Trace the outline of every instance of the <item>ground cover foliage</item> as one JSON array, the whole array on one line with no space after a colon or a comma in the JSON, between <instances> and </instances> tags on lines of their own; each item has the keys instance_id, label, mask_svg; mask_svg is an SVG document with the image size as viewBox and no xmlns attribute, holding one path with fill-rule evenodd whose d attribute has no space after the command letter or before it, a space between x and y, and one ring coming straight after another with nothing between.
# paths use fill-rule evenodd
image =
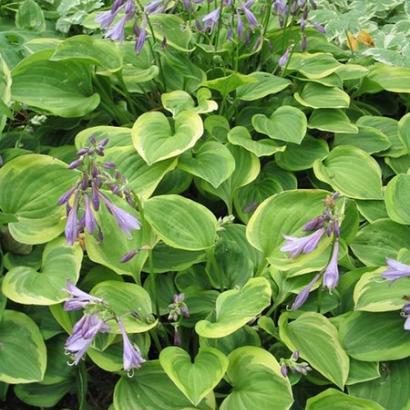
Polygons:
<instances>
[{"instance_id":1,"label":"ground cover foliage","mask_svg":"<svg viewBox=\"0 0 410 410\"><path fill-rule=\"evenodd\" d=\"M201 0L116 0L112 3L98 0L0 0L0 203L1 245L0 341L0 398L4 409L52 408L59 409L161 410L204 409L238 410L327 409L406 410L410 405L410 124L409 1Z\"/></svg>"}]
</instances>

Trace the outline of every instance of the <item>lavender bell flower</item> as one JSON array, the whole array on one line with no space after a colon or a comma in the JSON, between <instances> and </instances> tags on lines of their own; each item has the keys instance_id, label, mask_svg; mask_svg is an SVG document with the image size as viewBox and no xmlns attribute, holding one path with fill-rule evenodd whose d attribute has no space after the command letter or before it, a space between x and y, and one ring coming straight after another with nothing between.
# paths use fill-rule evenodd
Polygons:
<instances>
[{"instance_id":1,"label":"lavender bell flower","mask_svg":"<svg viewBox=\"0 0 410 410\"><path fill-rule=\"evenodd\" d=\"M205 26L205 30L209 29L211 32L215 26L218 22L220 17L220 9L218 8L213 11L209 13L202 18L202 20Z\"/></svg>"},{"instance_id":2,"label":"lavender bell flower","mask_svg":"<svg viewBox=\"0 0 410 410\"><path fill-rule=\"evenodd\" d=\"M97 227L97 223L92 210L90 200L87 194L85 194L84 197L85 217L85 227L90 234L94 232Z\"/></svg>"},{"instance_id":3,"label":"lavender bell flower","mask_svg":"<svg viewBox=\"0 0 410 410\"><path fill-rule=\"evenodd\" d=\"M318 229L323 227L324 221L323 216L321 215L312 219L305 224L303 230L306 231L314 231Z\"/></svg>"},{"instance_id":4,"label":"lavender bell flower","mask_svg":"<svg viewBox=\"0 0 410 410\"><path fill-rule=\"evenodd\" d=\"M291 310L296 310L300 308L307 300L309 296L311 290L314 285L318 280L320 276L320 274L316 274L312 280L304 287L296 297L291 307Z\"/></svg>"},{"instance_id":5,"label":"lavender bell flower","mask_svg":"<svg viewBox=\"0 0 410 410\"><path fill-rule=\"evenodd\" d=\"M73 245L74 243L77 239L79 232L78 209L78 193L72 207L69 211L68 214L65 229L65 234L67 242L69 245Z\"/></svg>"},{"instance_id":6,"label":"lavender bell flower","mask_svg":"<svg viewBox=\"0 0 410 410\"><path fill-rule=\"evenodd\" d=\"M288 47L283 55L279 58L278 65L282 68L284 68L287 64L289 60L291 51L291 47Z\"/></svg>"},{"instance_id":7,"label":"lavender bell flower","mask_svg":"<svg viewBox=\"0 0 410 410\"><path fill-rule=\"evenodd\" d=\"M98 14L95 20L102 28L107 29L113 22L115 18L118 13L118 10L114 13L110 10Z\"/></svg>"},{"instance_id":8,"label":"lavender bell flower","mask_svg":"<svg viewBox=\"0 0 410 410\"><path fill-rule=\"evenodd\" d=\"M96 336L100 332L105 332L109 331L109 328L103 320L96 314L86 314L74 325L72 335L67 340L65 344L65 349L67 353L74 355L72 365L77 365L86 352Z\"/></svg>"},{"instance_id":9,"label":"lavender bell flower","mask_svg":"<svg viewBox=\"0 0 410 410\"><path fill-rule=\"evenodd\" d=\"M321 24L319 23L314 22L316 23L313 23L313 27L318 31L321 33L325 33L326 31L325 27Z\"/></svg>"},{"instance_id":10,"label":"lavender bell flower","mask_svg":"<svg viewBox=\"0 0 410 410\"><path fill-rule=\"evenodd\" d=\"M243 6L242 7L242 11L243 9L246 18L249 24L252 29L256 28L258 26L258 22L255 16L247 7Z\"/></svg>"},{"instance_id":11,"label":"lavender bell flower","mask_svg":"<svg viewBox=\"0 0 410 410\"><path fill-rule=\"evenodd\" d=\"M71 197L78 187L77 185L66 192L58 199L57 204L59 205L63 205L67 203Z\"/></svg>"},{"instance_id":12,"label":"lavender bell flower","mask_svg":"<svg viewBox=\"0 0 410 410\"><path fill-rule=\"evenodd\" d=\"M121 263L126 263L133 259L138 253L140 251L136 249L134 249L125 254L120 260Z\"/></svg>"},{"instance_id":13,"label":"lavender bell flower","mask_svg":"<svg viewBox=\"0 0 410 410\"><path fill-rule=\"evenodd\" d=\"M244 29L244 25L240 15L238 11L237 14L237 34L239 39L241 39L243 37Z\"/></svg>"},{"instance_id":14,"label":"lavender bell flower","mask_svg":"<svg viewBox=\"0 0 410 410\"><path fill-rule=\"evenodd\" d=\"M144 11L148 14L160 13L161 12L164 10L163 1L164 0L153 0L147 4L144 9Z\"/></svg>"},{"instance_id":15,"label":"lavender bell flower","mask_svg":"<svg viewBox=\"0 0 410 410\"><path fill-rule=\"evenodd\" d=\"M288 375L288 368L286 364L282 364L280 370L283 377L287 377Z\"/></svg>"},{"instance_id":16,"label":"lavender bell flower","mask_svg":"<svg viewBox=\"0 0 410 410\"><path fill-rule=\"evenodd\" d=\"M282 246L281 251L284 252L288 252L291 257L296 257L303 253L305 254L310 253L315 250L325 231L322 227L316 231L310 235L303 237L296 237L285 235L286 243Z\"/></svg>"},{"instance_id":17,"label":"lavender bell flower","mask_svg":"<svg viewBox=\"0 0 410 410\"><path fill-rule=\"evenodd\" d=\"M68 166L69 169L75 169L82 165L83 163L83 159L81 158L76 160L75 160L71 162Z\"/></svg>"},{"instance_id":18,"label":"lavender bell flower","mask_svg":"<svg viewBox=\"0 0 410 410\"><path fill-rule=\"evenodd\" d=\"M135 50L138 55L141 51L145 43L146 39L147 32L146 29L146 21L144 18L141 28L135 26L134 31L137 36L137 40L135 46Z\"/></svg>"},{"instance_id":19,"label":"lavender bell flower","mask_svg":"<svg viewBox=\"0 0 410 410\"><path fill-rule=\"evenodd\" d=\"M406 330L410 330L410 303L408 303L403 307L402 311L402 315L406 318L404 326L405 331Z\"/></svg>"},{"instance_id":20,"label":"lavender bell flower","mask_svg":"<svg viewBox=\"0 0 410 410\"><path fill-rule=\"evenodd\" d=\"M67 281L67 284L65 290L69 293L71 298L65 302L64 306L64 310L67 311L79 310L91 303L102 303L103 301L102 299L91 295L83 291L76 286L70 281Z\"/></svg>"},{"instance_id":21,"label":"lavender bell flower","mask_svg":"<svg viewBox=\"0 0 410 410\"><path fill-rule=\"evenodd\" d=\"M331 259L327 267L323 277L323 282L324 286L330 290L334 289L337 286L339 279L338 262L339 242L337 239L334 243Z\"/></svg>"},{"instance_id":22,"label":"lavender bell flower","mask_svg":"<svg viewBox=\"0 0 410 410\"><path fill-rule=\"evenodd\" d=\"M146 361L142 356L140 351L138 347L132 344L121 321L117 319L117 322L121 332L123 340L123 366L124 370L128 372L132 372L136 368L140 368L142 364Z\"/></svg>"},{"instance_id":23,"label":"lavender bell flower","mask_svg":"<svg viewBox=\"0 0 410 410\"><path fill-rule=\"evenodd\" d=\"M410 265L405 264L390 258L386 259L386 261L387 266L388 264L388 269L381 273L383 278L391 281L396 280L403 277L410 276Z\"/></svg>"},{"instance_id":24,"label":"lavender bell flower","mask_svg":"<svg viewBox=\"0 0 410 410\"><path fill-rule=\"evenodd\" d=\"M128 19L128 17L125 13L117 23L106 32L105 37L110 39L114 41L124 41L125 36L124 32L125 28L125 25Z\"/></svg>"},{"instance_id":25,"label":"lavender bell flower","mask_svg":"<svg viewBox=\"0 0 410 410\"><path fill-rule=\"evenodd\" d=\"M286 3L284 0L275 0L274 4L274 8L279 15L283 16L287 14L288 8L287 4Z\"/></svg>"},{"instance_id":26,"label":"lavender bell flower","mask_svg":"<svg viewBox=\"0 0 410 410\"><path fill-rule=\"evenodd\" d=\"M116 220L119 227L130 237L132 230L139 230L141 226L137 218L136 218L127 212L120 208L115 205L102 195L100 195L110 213L113 215Z\"/></svg>"}]
</instances>

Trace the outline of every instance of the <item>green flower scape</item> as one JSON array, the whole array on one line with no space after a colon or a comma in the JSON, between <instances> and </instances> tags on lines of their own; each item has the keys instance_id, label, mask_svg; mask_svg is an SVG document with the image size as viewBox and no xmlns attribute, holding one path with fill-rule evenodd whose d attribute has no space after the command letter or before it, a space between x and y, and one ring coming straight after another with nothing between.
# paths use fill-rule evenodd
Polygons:
<instances>
[{"instance_id":1,"label":"green flower scape","mask_svg":"<svg viewBox=\"0 0 410 410\"><path fill-rule=\"evenodd\" d=\"M410 410L410 0L0 0L0 408L4 410L46 409L97 410Z\"/></svg>"}]
</instances>

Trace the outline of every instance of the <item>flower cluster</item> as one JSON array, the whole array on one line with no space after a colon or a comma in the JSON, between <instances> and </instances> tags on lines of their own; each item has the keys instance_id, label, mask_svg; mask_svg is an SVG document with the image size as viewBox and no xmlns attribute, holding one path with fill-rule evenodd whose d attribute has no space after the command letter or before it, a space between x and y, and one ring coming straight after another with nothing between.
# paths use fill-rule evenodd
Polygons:
<instances>
[{"instance_id":1,"label":"flower cluster","mask_svg":"<svg viewBox=\"0 0 410 410\"><path fill-rule=\"evenodd\" d=\"M382 277L389 281L394 281L401 278L410 276L410 265L405 264L393 259L389 258L386 261L388 268L382 272ZM403 307L401 312L402 316L406 318L404 326L404 330L410 330L410 304L408 301ZM404 300L409 300L406 296Z\"/></svg>"},{"instance_id":2,"label":"flower cluster","mask_svg":"<svg viewBox=\"0 0 410 410\"><path fill-rule=\"evenodd\" d=\"M339 248L340 226L339 219L336 208L336 201L339 197L339 193L335 193L326 197L324 210L322 214L314 218L304 225L304 232L313 232L309 235L300 237L285 235L285 244L281 247L281 251L288 252L289 256L294 258L302 254L307 254L313 252L317 247L324 234L333 239L333 248L329 262L323 274L323 285L330 290L334 289L337 285L339 280L338 260ZM299 309L306 301L312 288L320 277L322 273L315 275L311 282L308 283L297 296L291 308L293 310Z\"/></svg>"},{"instance_id":3,"label":"flower cluster","mask_svg":"<svg viewBox=\"0 0 410 410\"><path fill-rule=\"evenodd\" d=\"M113 313L103 299L88 294L77 287L69 281L65 290L69 293L70 297L65 303L63 308L67 311L71 311L84 309L85 312L81 319L74 325L71 336L69 336L65 344L65 349L68 354L72 355L73 359L72 365L77 365L84 355L94 340L98 333L103 333L111 331L104 318L108 316L114 318L119 326L123 341L123 367L125 371L132 373L133 369L139 368L145 360L142 356L138 346L132 344L127 334L121 319Z\"/></svg>"},{"instance_id":4,"label":"flower cluster","mask_svg":"<svg viewBox=\"0 0 410 410\"><path fill-rule=\"evenodd\" d=\"M305 375L307 375L308 371L312 370L308 363L306 362L298 362L300 356L298 351L294 351L289 359L283 359L283 357L280 361L281 367L281 372L284 377L288 377L288 372L289 370L294 373L299 373Z\"/></svg>"},{"instance_id":5,"label":"flower cluster","mask_svg":"<svg viewBox=\"0 0 410 410\"><path fill-rule=\"evenodd\" d=\"M169 311L168 320L172 321L172 325L174 328L174 345L179 346L182 344L181 336L179 327L181 318L189 319L190 315L188 308L185 302L185 296L182 292L181 294L175 294L173 298L173 303L169 305Z\"/></svg>"},{"instance_id":6,"label":"flower cluster","mask_svg":"<svg viewBox=\"0 0 410 410\"><path fill-rule=\"evenodd\" d=\"M126 180L122 174L116 169L116 165L110 162L106 162L101 164L97 161L97 157L104 157L104 148L108 142L108 138L98 142L91 136L89 146L81 149L78 151L76 160L69 164L69 169L77 169L81 171L81 176L76 184L59 198L58 205L66 205L67 219L65 233L67 241L71 246L77 240L78 236L84 229L91 234L96 234L100 241L104 240L102 233L94 214L100 210L101 201L110 213L115 219L119 227L130 237L132 231L140 229L140 223L137 218L115 205L102 190L109 190L115 195L125 199L130 205L134 206L134 198L132 192L128 189Z\"/></svg>"}]
</instances>

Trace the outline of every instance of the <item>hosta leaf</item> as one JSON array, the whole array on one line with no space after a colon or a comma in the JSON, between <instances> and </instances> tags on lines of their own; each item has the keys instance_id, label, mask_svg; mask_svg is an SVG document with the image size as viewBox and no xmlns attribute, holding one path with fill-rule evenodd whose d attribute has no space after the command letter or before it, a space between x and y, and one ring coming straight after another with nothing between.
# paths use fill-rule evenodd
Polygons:
<instances>
[{"instance_id":1,"label":"hosta leaf","mask_svg":"<svg viewBox=\"0 0 410 410\"><path fill-rule=\"evenodd\" d=\"M375 361L398 360L410 356L410 340L408 336L408 332L403 328L404 321L399 312L374 313L362 312L352 312L347 316L340 320L339 327L339 332L342 343L347 353L352 357L358 360L367 361Z\"/></svg>"},{"instance_id":2,"label":"hosta leaf","mask_svg":"<svg viewBox=\"0 0 410 410\"><path fill-rule=\"evenodd\" d=\"M353 252L360 261L368 266L381 266L385 264L386 258L395 258L400 249L405 248L410 249L410 227L398 224L388 219L380 219L364 227L358 234L355 239L350 245Z\"/></svg>"},{"instance_id":3,"label":"hosta leaf","mask_svg":"<svg viewBox=\"0 0 410 410\"><path fill-rule=\"evenodd\" d=\"M350 363L349 376L346 384L350 386L359 383L363 383L363 382L380 378L379 363L377 362L369 362L359 361L355 359L350 358Z\"/></svg>"},{"instance_id":4,"label":"hosta leaf","mask_svg":"<svg viewBox=\"0 0 410 410\"><path fill-rule=\"evenodd\" d=\"M91 294L101 298L108 304L116 316L120 318L124 325L128 333L140 333L145 332L157 325L157 322L152 314L152 305L150 297L147 291L140 286L135 284L110 280L112 281L104 281L99 283L92 289ZM114 318L106 322L110 327L110 333L120 333L119 328Z\"/></svg>"},{"instance_id":5,"label":"hosta leaf","mask_svg":"<svg viewBox=\"0 0 410 410\"><path fill-rule=\"evenodd\" d=\"M325 109L320 109L314 110L309 119L308 127L314 129L318 129L322 131L337 133L347 133L354 134L358 132L358 127L351 123L349 118L343 110L337 109Z\"/></svg>"},{"instance_id":6,"label":"hosta leaf","mask_svg":"<svg viewBox=\"0 0 410 410\"><path fill-rule=\"evenodd\" d=\"M64 220L65 208L57 205L58 198L73 186L79 174L68 169L64 163L49 156L32 154L15 157L0 169L0 207L3 212L16 216L18 221L10 223L8 227L13 237L20 242L31 244L43 243L51 240L58 236L64 229Z\"/></svg>"},{"instance_id":7,"label":"hosta leaf","mask_svg":"<svg viewBox=\"0 0 410 410\"><path fill-rule=\"evenodd\" d=\"M403 278L393 281L383 280L381 274L387 268L383 268L373 272L369 272L362 275L360 279L355 286L354 293L355 310L374 312L383 312L387 311L398 310L403 307L403 297L408 291L410 284L410 278Z\"/></svg>"},{"instance_id":8,"label":"hosta leaf","mask_svg":"<svg viewBox=\"0 0 410 410\"><path fill-rule=\"evenodd\" d=\"M252 124L257 132L267 135L272 139L277 140L299 144L300 144L306 134L307 126L307 122L305 114L300 110L294 107L288 106L281 106L269 118L262 114L257 114L252 117Z\"/></svg>"},{"instance_id":9,"label":"hosta leaf","mask_svg":"<svg viewBox=\"0 0 410 410\"><path fill-rule=\"evenodd\" d=\"M0 350L0 381L13 384L28 383L40 381L43 379L45 373L47 360L46 353L46 348L40 332L37 326L31 318L23 313L10 310L5 310L2 316L2 320L0 324L0 336L2 347Z\"/></svg>"},{"instance_id":10,"label":"hosta leaf","mask_svg":"<svg viewBox=\"0 0 410 410\"><path fill-rule=\"evenodd\" d=\"M250 84L255 84L259 81L255 78L249 75L245 75L235 72L227 76L218 78L204 82L203 85L209 88L219 91L224 97L236 89L242 86Z\"/></svg>"},{"instance_id":11,"label":"hosta leaf","mask_svg":"<svg viewBox=\"0 0 410 410\"><path fill-rule=\"evenodd\" d=\"M330 388L315 396L308 399L307 401L306 410L325 410L332 408L340 410L385 410L382 406L377 403L373 401L361 398L353 397L346 394L335 389Z\"/></svg>"},{"instance_id":12,"label":"hosta leaf","mask_svg":"<svg viewBox=\"0 0 410 410\"><path fill-rule=\"evenodd\" d=\"M169 378L160 366L159 361L150 361L144 364L132 378L124 376L117 382L114 392L114 404L115 410L179 410L192 408L192 404L181 392ZM205 400L196 407L202 410L210 410L216 407L207 404Z\"/></svg>"},{"instance_id":13,"label":"hosta leaf","mask_svg":"<svg viewBox=\"0 0 410 410\"><path fill-rule=\"evenodd\" d=\"M308 361L311 366L332 382L342 389L346 382L349 370L349 358L346 352L340 343L337 330L326 317L318 313L304 313L295 320L287 324L287 315L282 313L279 326L281 340L285 343L290 350L295 351L299 351L302 358Z\"/></svg>"},{"instance_id":14,"label":"hosta leaf","mask_svg":"<svg viewBox=\"0 0 410 410\"><path fill-rule=\"evenodd\" d=\"M16 302L24 304L41 305L49 305L58 303L66 299L68 295L64 290L68 280L74 283L78 280L82 257L82 251L80 245L76 244L72 247L66 244L65 238L59 238L48 243L44 249L42 260L42 267L39 273L33 268L26 266L17 266L10 270L5 277L2 286L3 293L10 299Z\"/></svg>"},{"instance_id":15,"label":"hosta leaf","mask_svg":"<svg viewBox=\"0 0 410 410\"><path fill-rule=\"evenodd\" d=\"M211 184L214 188L218 188L221 184L223 182L231 176L235 169L235 160L228 148L218 142L208 141L203 144L196 150L183 154L179 159L178 167L184 171L203 179Z\"/></svg>"},{"instance_id":16,"label":"hosta leaf","mask_svg":"<svg viewBox=\"0 0 410 410\"><path fill-rule=\"evenodd\" d=\"M400 174L391 179L388 184L385 191L385 202L388 215L395 222L406 225L410 225L410 209L409 205L410 195L410 175L404 174Z\"/></svg>"},{"instance_id":17,"label":"hosta leaf","mask_svg":"<svg viewBox=\"0 0 410 410\"><path fill-rule=\"evenodd\" d=\"M75 145L77 149L89 146L89 141L90 137L94 136L97 142L98 142L108 137L108 142L106 146L106 149L114 147L127 146L132 146L133 142L132 143L131 128L108 126L97 126L95 127L87 128L77 134L75 140Z\"/></svg>"},{"instance_id":18,"label":"hosta leaf","mask_svg":"<svg viewBox=\"0 0 410 410\"><path fill-rule=\"evenodd\" d=\"M80 62L70 61L49 61L52 51L46 50L38 52L27 57L18 64L12 71L12 99L19 102L26 104L36 109L49 112L54 115L65 117L79 117L87 114L92 111L99 105L100 99L99 95L93 92L91 81L91 74L90 67Z\"/></svg>"},{"instance_id":19,"label":"hosta leaf","mask_svg":"<svg viewBox=\"0 0 410 410\"><path fill-rule=\"evenodd\" d=\"M217 221L213 214L206 208L202 205L186 198L176 195L162 195L150 199L144 203L144 215L154 230L163 241L170 246L181 249L196 251L206 249L213 245L216 237L216 231Z\"/></svg>"},{"instance_id":20,"label":"hosta leaf","mask_svg":"<svg viewBox=\"0 0 410 410\"><path fill-rule=\"evenodd\" d=\"M6 123L7 117L11 117L11 112L8 106L10 104L11 96L11 74L9 69L6 63L1 54L0 55L0 136Z\"/></svg>"},{"instance_id":21,"label":"hosta leaf","mask_svg":"<svg viewBox=\"0 0 410 410\"><path fill-rule=\"evenodd\" d=\"M280 372L280 367L275 357L265 350L257 347L244 346L234 350L229 356L229 366L226 377L229 383L233 386L233 390L224 400L221 405L221 410L247 410L253 408L268 410L286 410L290 408L293 402L292 390L288 379L283 377Z\"/></svg>"},{"instance_id":22,"label":"hosta leaf","mask_svg":"<svg viewBox=\"0 0 410 410\"><path fill-rule=\"evenodd\" d=\"M226 291L219 295L216 301L216 311L214 320L202 320L198 322L195 327L196 332L202 337L211 338L218 338L226 336L234 332L260 313L265 308L270 304L271 290L269 282L265 278L260 277L256 278L251 278L241 289L233 289Z\"/></svg>"},{"instance_id":23,"label":"hosta leaf","mask_svg":"<svg viewBox=\"0 0 410 410\"><path fill-rule=\"evenodd\" d=\"M178 347L168 347L160 352L160 363L165 372L180 390L195 406L199 404L204 397L216 387L224 375L228 367L228 360L226 356L218 350L210 347L200 348L193 362L186 351Z\"/></svg>"},{"instance_id":24,"label":"hosta leaf","mask_svg":"<svg viewBox=\"0 0 410 410\"><path fill-rule=\"evenodd\" d=\"M349 146L341 146L333 149L328 156L314 164L314 172L316 177L322 181L328 183L335 190L349 197L357 199L382 199L382 190L381 171L379 166L375 160L367 153L361 149Z\"/></svg>"},{"instance_id":25,"label":"hosta leaf","mask_svg":"<svg viewBox=\"0 0 410 410\"><path fill-rule=\"evenodd\" d=\"M210 98L212 97L211 91L205 88L201 88L197 93L197 97L198 105L196 106L194 101L192 97L187 92L180 90L174 91L167 93L161 95L161 102L165 109L172 113L174 117L181 111L190 110L199 114L202 113L206 113L214 111L218 108L218 104Z\"/></svg>"},{"instance_id":26,"label":"hosta leaf","mask_svg":"<svg viewBox=\"0 0 410 410\"><path fill-rule=\"evenodd\" d=\"M349 393L354 396L373 400L378 403L386 409L393 410L403 410L408 408L410 404L410 358L405 360L395 361L384 363L381 368L385 370L380 378L370 381L349 386Z\"/></svg>"},{"instance_id":27,"label":"hosta leaf","mask_svg":"<svg viewBox=\"0 0 410 410\"><path fill-rule=\"evenodd\" d=\"M410 113L408 113L401 118L398 125L399 135L401 140L405 146L409 149L410 149Z\"/></svg>"},{"instance_id":28,"label":"hosta leaf","mask_svg":"<svg viewBox=\"0 0 410 410\"><path fill-rule=\"evenodd\" d=\"M317 109L324 108L348 108L350 104L350 99L349 95L339 88L335 87L329 87L316 83L310 82L305 85L301 91L294 94L295 98L301 105Z\"/></svg>"},{"instance_id":29,"label":"hosta leaf","mask_svg":"<svg viewBox=\"0 0 410 410\"><path fill-rule=\"evenodd\" d=\"M237 90L236 97L245 101L252 101L257 100L269 95L277 93L288 87L291 83L290 81L281 77L275 76L269 73L261 72L255 72L249 75L249 77L257 80L258 81L247 85L240 86Z\"/></svg>"},{"instance_id":30,"label":"hosta leaf","mask_svg":"<svg viewBox=\"0 0 410 410\"><path fill-rule=\"evenodd\" d=\"M288 65L288 70L297 70L305 76L310 79L321 79L330 75L336 71L341 67L340 63L336 60L332 54L328 53L294 53L291 58Z\"/></svg>"},{"instance_id":31,"label":"hosta leaf","mask_svg":"<svg viewBox=\"0 0 410 410\"><path fill-rule=\"evenodd\" d=\"M326 141L316 138L311 137L307 135L300 145L291 143L287 144L285 151L277 153L275 157L277 165L288 171L298 171L311 168L316 160L320 160L326 156L329 152L329 149Z\"/></svg>"},{"instance_id":32,"label":"hosta leaf","mask_svg":"<svg viewBox=\"0 0 410 410\"><path fill-rule=\"evenodd\" d=\"M88 35L79 35L68 38L59 44L50 58L51 61L77 60L82 61L99 66L99 74L104 73L109 74L117 71L122 68L122 57L118 47L115 42L110 42L100 39L94 38Z\"/></svg>"},{"instance_id":33,"label":"hosta leaf","mask_svg":"<svg viewBox=\"0 0 410 410\"><path fill-rule=\"evenodd\" d=\"M168 118L163 114L159 112L148 112L141 115L134 124L132 131L132 136L134 145L140 156L150 165L162 160L178 156L183 152L194 146L197 141L203 134L203 126L202 121L198 114L190 111L182 111L175 118L175 123L172 129Z\"/></svg>"},{"instance_id":34,"label":"hosta leaf","mask_svg":"<svg viewBox=\"0 0 410 410\"><path fill-rule=\"evenodd\" d=\"M237 126L228 132L228 140L231 144L240 146L254 154L258 157L266 156L270 156L274 153L284 151L287 147L270 139L264 139L254 140L249 132L245 127L241 126Z\"/></svg>"}]
</instances>

